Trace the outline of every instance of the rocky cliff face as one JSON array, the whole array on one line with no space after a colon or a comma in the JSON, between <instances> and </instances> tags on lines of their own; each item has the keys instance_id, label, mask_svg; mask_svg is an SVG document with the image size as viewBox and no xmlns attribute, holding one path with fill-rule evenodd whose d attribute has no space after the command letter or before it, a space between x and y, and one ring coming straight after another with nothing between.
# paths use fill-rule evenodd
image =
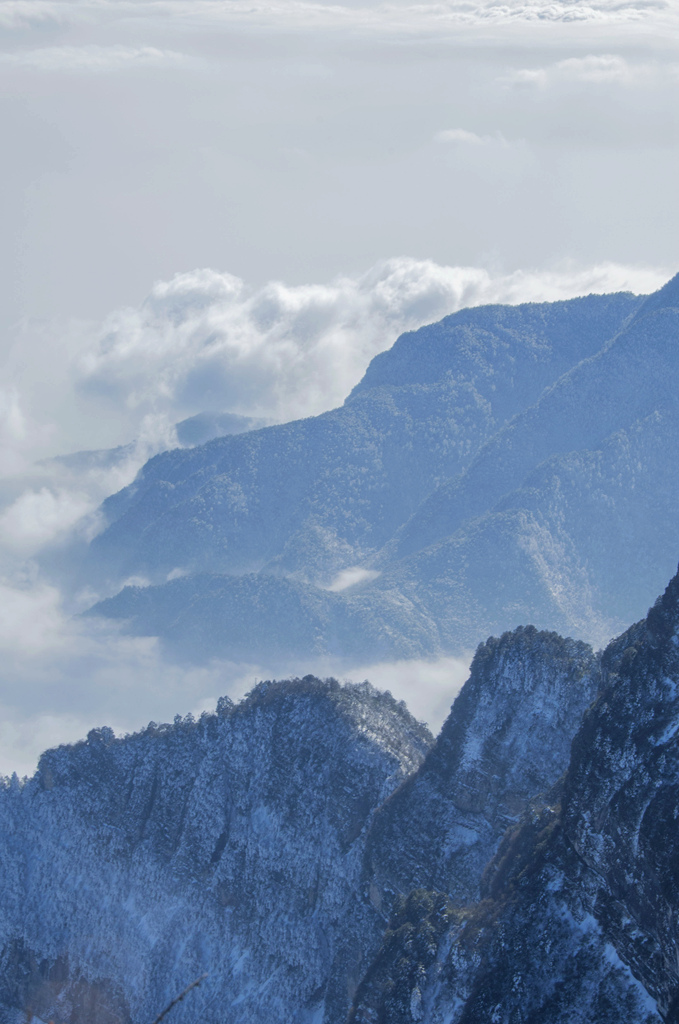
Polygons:
<instances>
[{"instance_id":1,"label":"rocky cliff face","mask_svg":"<svg viewBox=\"0 0 679 1024\"><path fill-rule=\"evenodd\" d=\"M480 903L454 907L448 893L416 892L399 902L384 943L364 981L351 1016L357 1022L444 1021L448 1024L615 1024L647 1024L679 1020L679 975L677 964L679 746L679 576L675 578L645 619L611 644L602 657L602 692L586 713L572 744L570 763L564 778L545 796L534 799L518 825L509 829L482 879Z\"/></svg>"},{"instance_id":2,"label":"rocky cliff face","mask_svg":"<svg viewBox=\"0 0 679 1024\"><path fill-rule=\"evenodd\" d=\"M599 662L587 645L527 626L481 644L472 663L470 677L455 702L435 744L421 766L379 810L372 825L367 850L370 877L383 899L421 889L444 891L461 905L478 899L480 878L507 828L516 823L532 797L552 786L567 768L574 729L601 686Z\"/></svg>"},{"instance_id":3,"label":"rocky cliff face","mask_svg":"<svg viewBox=\"0 0 679 1024\"><path fill-rule=\"evenodd\" d=\"M413 885L436 885L464 900L476 897L482 872L508 822L515 822L531 793L546 789L564 769L576 723L598 686L598 663L586 645L527 628L488 642L477 654L473 672L436 744L400 703L364 684L347 686L311 679L259 685L238 707L222 700L217 714L156 727L119 741L106 729L92 731L84 743L47 752L31 781L8 780L0 792L0 1003L3 1023L23 1020L27 1010L63 1024L99 1024L103 1020L144 1024L192 979L207 971L210 977L173 1013L177 1021L289 1022L343 1024L352 999L380 945L391 908Z\"/></svg>"}]
</instances>

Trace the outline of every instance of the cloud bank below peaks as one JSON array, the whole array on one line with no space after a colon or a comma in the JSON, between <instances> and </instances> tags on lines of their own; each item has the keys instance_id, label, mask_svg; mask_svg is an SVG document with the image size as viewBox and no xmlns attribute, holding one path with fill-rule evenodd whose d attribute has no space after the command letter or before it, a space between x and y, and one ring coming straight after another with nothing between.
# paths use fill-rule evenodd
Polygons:
<instances>
[{"instance_id":1,"label":"cloud bank below peaks","mask_svg":"<svg viewBox=\"0 0 679 1024\"><path fill-rule=\"evenodd\" d=\"M228 273L200 269L156 284L141 306L112 312L103 325L25 329L5 360L0 416L4 460L0 468L0 690L0 772L30 771L41 748L84 735L93 725L132 730L180 711L210 706L221 693L239 694L250 688L255 678L307 673L342 674L341 665L252 666L217 663L203 670L166 663L154 639L122 637L112 625L72 616L102 595L72 595L42 577L35 560L47 547L72 534L97 530L95 509L104 496L127 484L147 457L177 443L173 423L204 410L222 410L279 421L318 413L340 404L365 371L370 358L391 346L399 334L469 305L565 299L580 294L626 290L649 293L670 277L670 271L614 265L497 274L475 267L443 267L430 261L396 258L379 263L363 275L341 277L329 283L289 286L276 281L254 289ZM454 663L364 666L359 672L407 700L417 714L438 725L466 671L466 659ZM119 444L118 452L97 452L30 465L32 458ZM354 569L332 583L336 591L352 585L360 578Z\"/></svg>"},{"instance_id":2,"label":"cloud bank below peaks","mask_svg":"<svg viewBox=\"0 0 679 1024\"><path fill-rule=\"evenodd\" d=\"M652 292L670 276L669 271L607 264L586 268L494 274L483 268L445 266L403 257L380 262L361 275L340 277L329 283L291 286L275 281L253 289L231 274L204 269L176 275L172 280L157 282L141 306L114 311L102 325L60 325L21 332L4 365L5 388L0 389L0 568L37 555L44 546L67 538L74 528L90 537L97 527L95 511L104 498L129 484L145 461L158 452L178 445L175 423L199 413L233 413L272 423L314 415L340 405L363 374L371 359L392 345L400 333L438 319L468 305L563 299L581 294L622 290ZM89 456L49 458L85 450Z\"/></svg>"},{"instance_id":3,"label":"cloud bank below peaks","mask_svg":"<svg viewBox=\"0 0 679 1024\"><path fill-rule=\"evenodd\" d=\"M653 291L669 276L668 271L604 264L588 268L494 274L482 268L441 266L430 261L402 257L380 262L363 275L340 277L329 283L290 286L275 281L253 290L231 274L205 269L176 275L171 281L157 283L141 307L114 312L77 362L77 386L81 392L121 405L136 415L161 414L177 420L198 412L224 410L277 422L317 414L340 404L362 375L372 357L391 346L400 333L438 319L465 306L563 299L586 293L624 290Z\"/></svg>"}]
</instances>

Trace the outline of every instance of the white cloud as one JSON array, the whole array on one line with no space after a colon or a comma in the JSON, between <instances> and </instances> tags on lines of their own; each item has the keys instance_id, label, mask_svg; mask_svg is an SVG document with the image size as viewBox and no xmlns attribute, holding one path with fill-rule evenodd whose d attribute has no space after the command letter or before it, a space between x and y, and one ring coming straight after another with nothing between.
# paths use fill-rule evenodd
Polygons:
<instances>
[{"instance_id":1,"label":"white cloud","mask_svg":"<svg viewBox=\"0 0 679 1024\"><path fill-rule=\"evenodd\" d=\"M18 392L14 387L8 390L0 390L0 432L15 440L23 440L26 433L26 426L20 403Z\"/></svg>"},{"instance_id":2,"label":"white cloud","mask_svg":"<svg viewBox=\"0 0 679 1024\"><path fill-rule=\"evenodd\" d=\"M539 68L531 69L524 68L517 69L501 77L499 80L503 85L510 87L530 87L541 88L545 87L548 81L548 71L544 68Z\"/></svg>"},{"instance_id":3,"label":"white cloud","mask_svg":"<svg viewBox=\"0 0 679 1024\"><path fill-rule=\"evenodd\" d=\"M0 565L16 564L18 559L31 558L47 545L70 539L75 530L83 540L90 540L102 526L96 511L104 498L130 484L141 467L152 455L178 445L174 426L161 416L149 414L141 420L139 436L134 442L111 454L103 453L101 459L94 458L49 460L27 469L24 460L10 449L4 468L12 487L9 498L0 509ZM13 479L10 472L16 468L20 475Z\"/></svg>"},{"instance_id":4,"label":"white cloud","mask_svg":"<svg viewBox=\"0 0 679 1024\"><path fill-rule=\"evenodd\" d=\"M186 55L170 50L163 50L150 46L130 46L116 45L104 46L91 44L79 46L57 46L0 54L0 66L29 69L41 72L61 72L86 73L109 72L138 68L182 67L194 64Z\"/></svg>"},{"instance_id":5,"label":"white cloud","mask_svg":"<svg viewBox=\"0 0 679 1024\"><path fill-rule=\"evenodd\" d=\"M450 129L442 130L436 133L434 140L440 143L447 143L461 145L481 146L494 144L507 145L507 142L500 132L490 135L480 135L461 128Z\"/></svg>"},{"instance_id":6,"label":"white cloud","mask_svg":"<svg viewBox=\"0 0 679 1024\"><path fill-rule=\"evenodd\" d=\"M57 3L50 0L0 0L0 28L7 30L25 29L48 24L56 25L68 23L77 16L73 6L66 3Z\"/></svg>"},{"instance_id":7,"label":"white cloud","mask_svg":"<svg viewBox=\"0 0 679 1024\"><path fill-rule=\"evenodd\" d=\"M204 705L223 693L238 695L251 687L255 678L307 674L343 676L346 667L333 662L263 666L217 663L197 670L166 663L154 639L123 637L109 622L73 619L72 612L96 600L97 595L79 595L70 602L41 577L30 558L74 529L97 529L93 511L104 496L126 484L149 455L176 442L171 423L207 401L246 413L282 419L321 411L341 402L374 355L390 346L399 333L465 306L487 303L561 299L580 294L628 289L647 293L666 281L670 271L615 265L497 274L476 267L447 267L400 257L380 263L361 276L339 278L325 285L288 286L276 282L254 289L229 274L208 270L191 272L157 284L141 307L113 313L99 331L56 331L22 335L21 360L10 360L5 377L9 382L0 407L0 425L12 457L5 464L5 474L18 464L24 475L3 480L7 496L0 517L0 771L29 771L44 745L81 737L89 728L106 723L124 731ZM366 678L406 700L414 713L437 729L467 671L466 659L363 666L351 677ZM133 427L139 438L112 458L108 456L52 462L30 469L30 457L55 436L64 409L72 418L69 437L84 449L98 423L108 419L123 436ZM356 567L333 582L338 591L367 579L365 570Z\"/></svg>"},{"instance_id":8,"label":"white cloud","mask_svg":"<svg viewBox=\"0 0 679 1024\"><path fill-rule=\"evenodd\" d=\"M20 777L33 775L40 755L45 750L66 743L72 743L84 738L93 725L74 714L40 714L25 716L0 705L0 775L9 776L15 772Z\"/></svg>"},{"instance_id":9,"label":"white cloud","mask_svg":"<svg viewBox=\"0 0 679 1024\"><path fill-rule=\"evenodd\" d=\"M470 305L563 298L586 292L623 289L652 290L670 276L668 272L606 264L588 268L492 275L482 268L441 266L429 261L398 258L381 262L359 277L341 277L325 285L288 286L276 281L252 291L234 276L206 269L178 275L170 281L157 284L141 307L111 314L99 335L81 355L77 368L80 388L126 404L129 410L160 413L177 418L205 408L219 408L278 421L316 414L341 403L375 354L391 346L398 334Z\"/></svg>"},{"instance_id":10,"label":"white cloud","mask_svg":"<svg viewBox=\"0 0 679 1024\"><path fill-rule=\"evenodd\" d=\"M560 77L576 79L585 82L603 82L628 80L631 76L632 70L628 62L620 56L613 54L605 54L603 55L590 55L580 58L571 58L558 62L554 66L554 73Z\"/></svg>"},{"instance_id":11,"label":"white cloud","mask_svg":"<svg viewBox=\"0 0 679 1024\"><path fill-rule=\"evenodd\" d=\"M572 57L554 63L545 67L516 69L501 77L499 82L510 87L530 87L542 89L549 87L576 85L621 84L628 85L644 83L662 85L677 78L679 65L670 61L630 61L618 54L590 54L582 57Z\"/></svg>"},{"instance_id":12,"label":"white cloud","mask_svg":"<svg viewBox=\"0 0 679 1024\"><path fill-rule=\"evenodd\" d=\"M61 601L57 588L28 578L23 584L0 579L0 649L3 654L3 664L6 668L8 656L30 652L31 657L46 651L52 651L61 645L63 638L63 622L60 609Z\"/></svg>"},{"instance_id":13,"label":"white cloud","mask_svg":"<svg viewBox=\"0 0 679 1024\"><path fill-rule=\"evenodd\" d=\"M448 657L435 660L418 659L365 665L350 673L353 680L366 678L379 689L388 690L398 699L404 699L414 717L427 723L434 734L438 733L449 712L451 704L468 678L473 652L469 652L465 657Z\"/></svg>"},{"instance_id":14,"label":"white cloud","mask_svg":"<svg viewBox=\"0 0 679 1024\"><path fill-rule=\"evenodd\" d=\"M11 545L16 549L22 549L26 547L30 550L54 539L71 528L85 515L93 509L89 496L60 489L53 490L45 485L38 490L27 490L0 515L0 542Z\"/></svg>"},{"instance_id":15,"label":"white cloud","mask_svg":"<svg viewBox=\"0 0 679 1024\"><path fill-rule=\"evenodd\" d=\"M349 5L298 0L281 3L277 0L231 0L227 5L219 0L0 0L0 26L15 28L42 22L87 24L95 20L109 22L123 18L128 23L134 20L164 20L177 25L228 27L246 23L261 28L291 26L316 30L325 28L358 30L383 33L423 32L485 28L489 26L538 25L544 30L550 26L625 26L640 24L677 25L675 5L656 0L592 0L588 3L565 0L451 0L430 3L378 2Z\"/></svg>"},{"instance_id":16,"label":"white cloud","mask_svg":"<svg viewBox=\"0 0 679 1024\"><path fill-rule=\"evenodd\" d=\"M28 430L19 392L16 386L11 386L7 388L0 388L0 476L20 471L22 463L20 451L26 440Z\"/></svg>"},{"instance_id":17,"label":"white cloud","mask_svg":"<svg viewBox=\"0 0 679 1024\"><path fill-rule=\"evenodd\" d=\"M358 566L354 566L343 570L339 573L327 588L331 592L340 592L348 589L360 583L369 581L377 578L380 574L378 571L366 569Z\"/></svg>"},{"instance_id":18,"label":"white cloud","mask_svg":"<svg viewBox=\"0 0 679 1024\"><path fill-rule=\"evenodd\" d=\"M171 721L175 714L193 711L201 704L214 704L218 695L228 693L235 699L251 688L259 669L255 666L222 662L194 669L166 663L154 638L123 637L115 625L99 620L73 618L56 588L29 574L24 578L0 578L0 774L31 773L42 750L62 742L73 742L84 737L90 728L107 724L120 733L144 727L149 720Z\"/></svg>"}]
</instances>

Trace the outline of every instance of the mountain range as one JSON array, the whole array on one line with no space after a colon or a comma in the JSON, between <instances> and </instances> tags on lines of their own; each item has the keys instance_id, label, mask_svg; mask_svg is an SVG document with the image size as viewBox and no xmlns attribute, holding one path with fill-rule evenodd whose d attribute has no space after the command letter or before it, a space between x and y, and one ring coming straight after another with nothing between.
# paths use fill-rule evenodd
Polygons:
<instances>
[{"instance_id":1,"label":"mountain range","mask_svg":"<svg viewBox=\"0 0 679 1024\"><path fill-rule=\"evenodd\" d=\"M331 655L340 660L433 656L477 647L468 676L437 738L387 691L313 676L260 682L238 705L222 696L215 710L117 738L108 726L91 730L85 741L45 751L32 778L0 781L0 1024L151 1024L166 1010L180 1024L679 1024L679 831L679 572L647 612L679 552L676 475L671 468L679 437L675 381L679 338L679 275L653 296L591 296L566 302L466 310L403 337L374 361L342 407L318 417L267 427L212 414L181 424L186 447L158 455L101 509L105 528L86 545L62 549L50 564L73 586L110 594L86 614L118 619L129 632L162 637L167 655L196 663L216 656L255 661ZM114 452L78 455L102 465Z\"/></svg>"},{"instance_id":2,"label":"mountain range","mask_svg":"<svg viewBox=\"0 0 679 1024\"><path fill-rule=\"evenodd\" d=\"M5 779L0 790L0 1018L8 1024L52 1019L60 1024L141 1024L154 1018L195 979L203 981L170 1011L176 1023L321 1024L656 1024L679 1021L677 842L679 755L679 574L645 617L596 656L585 643L524 626L479 645L470 675L436 741L388 692L311 677L259 684L239 705L222 698L215 713L177 719L119 739L107 728L92 730L84 742L47 751L31 780Z\"/></svg>"},{"instance_id":3,"label":"mountain range","mask_svg":"<svg viewBox=\"0 0 679 1024\"><path fill-rule=\"evenodd\" d=\"M679 542L677 475L669 470L679 439L679 408L673 383L679 366L679 275L653 296L607 295L552 303L469 308L400 338L391 349L375 358L342 407L319 416L215 439L192 448L166 452L148 461L132 484L103 503L104 530L70 559L75 585L108 596L87 613L119 620L130 633L160 636L170 655L194 661L220 657L256 662L330 656L343 663L456 654L473 648L490 633L527 623L579 636L598 646L644 612L671 573Z\"/></svg>"}]
</instances>

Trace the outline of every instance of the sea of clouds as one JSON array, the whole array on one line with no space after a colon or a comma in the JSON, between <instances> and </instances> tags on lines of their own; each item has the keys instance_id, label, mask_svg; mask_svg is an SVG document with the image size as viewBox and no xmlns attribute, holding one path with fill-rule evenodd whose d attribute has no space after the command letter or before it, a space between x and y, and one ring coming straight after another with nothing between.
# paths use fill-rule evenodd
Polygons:
<instances>
[{"instance_id":1,"label":"sea of clouds","mask_svg":"<svg viewBox=\"0 0 679 1024\"><path fill-rule=\"evenodd\" d=\"M346 666L330 664L178 666L167 662L154 638L124 638L113 625L76 616L100 595L70 592L46 567L46 555L77 536L87 540L101 528L101 500L130 482L149 456L178 444L175 424L200 412L227 412L275 423L322 412L342 402L374 356L392 345L397 336L469 305L560 299L595 291L651 292L674 273L674 203L679 132L675 96L679 73L679 6L666 0L228 0L0 0L0 123L4 144L0 258L4 295L0 323L0 772L30 772L41 750L106 723L121 731L213 706L218 694L244 694L258 678L291 674L348 674ZM465 676L468 658L352 667L351 675L390 689L436 728ZM401 251L434 257L375 260L380 253ZM237 269L240 276L215 269L173 270L207 264ZM59 458L83 450L105 453L81 459ZM562 253L576 254L580 262L559 263ZM493 266L543 269L507 272Z\"/></svg>"},{"instance_id":2,"label":"sea of clouds","mask_svg":"<svg viewBox=\"0 0 679 1024\"><path fill-rule=\"evenodd\" d=\"M319 413L340 404L362 375L371 358L392 345L398 335L470 305L563 299L588 292L653 291L671 275L667 269L606 265L504 274L473 267L449 267L402 257L382 261L361 275L339 277L325 284L290 286L275 281L256 288L227 273L202 268L155 284L140 306L114 311L99 324L57 323L21 329L6 359L0 403L2 445L0 531L0 772L30 772L42 748L78 738L94 725L108 724L123 731L213 706L220 693L244 694L258 678L310 672L369 679L407 700L415 714L438 727L467 670L468 659L360 666L349 671L341 664L240 665L217 663L196 669L167 663L155 639L123 637L112 624L79 619L75 613L96 599L96 593L68 594L41 567L41 555L78 534L89 538L102 526L96 510L104 497L130 482L147 457L177 444L175 423L201 411L228 411L277 423ZM114 458L62 461L55 455L122 445Z\"/></svg>"}]
</instances>

